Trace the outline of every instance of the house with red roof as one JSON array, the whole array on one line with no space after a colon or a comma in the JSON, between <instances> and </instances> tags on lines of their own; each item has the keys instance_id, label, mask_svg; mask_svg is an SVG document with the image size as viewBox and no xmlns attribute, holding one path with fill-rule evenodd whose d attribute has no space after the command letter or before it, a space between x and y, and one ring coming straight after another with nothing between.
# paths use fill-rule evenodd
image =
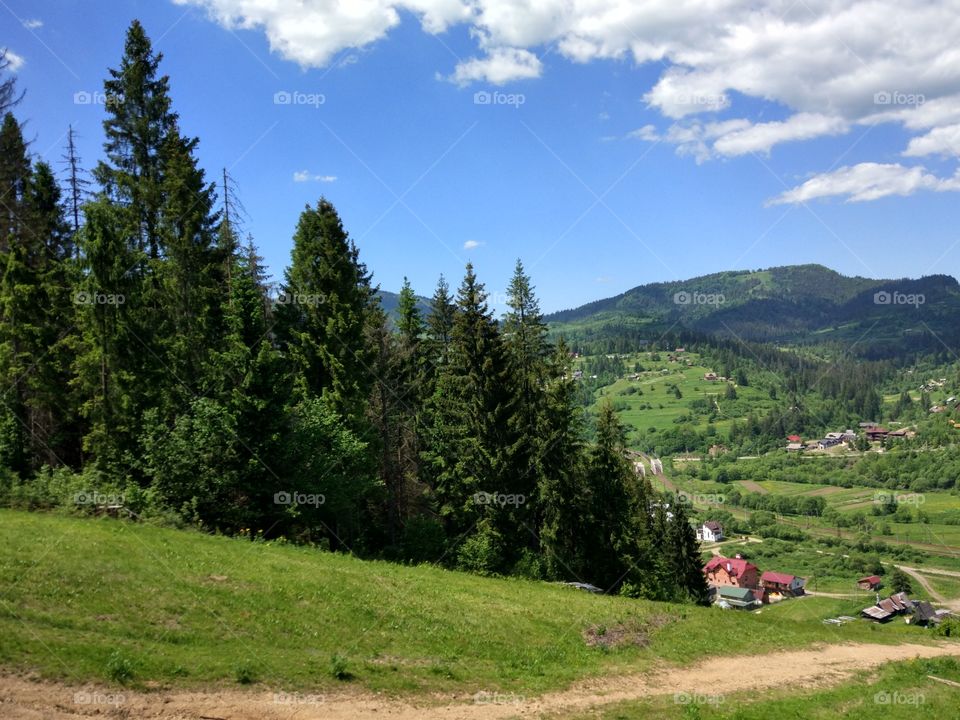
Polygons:
<instances>
[{"instance_id":1,"label":"house with red roof","mask_svg":"<svg viewBox=\"0 0 960 720\"><path fill-rule=\"evenodd\" d=\"M764 571L760 578L760 585L766 592L766 596L777 595L788 597L802 595L804 594L805 578L798 577L790 574L771 571Z\"/></svg>"},{"instance_id":2,"label":"house with red roof","mask_svg":"<svg viewBox=\"0 0 960 720\"><path fill-rule=\"evenodd\" d=\"M757 566L741 558L727 558L718 556L711 559L703 568L707 582L712 587L728 586L755 589L759 588L759 579Z\"/></svg>"},{"instance_id":3,"label":"house with red roof","mask_svg":"<svg viewBox=\"0 0 960 720\"><path fill-rule=\"evenodd\" d=\"M859 589L868 590L878 590L882 584L882 579L876 575L872 575L861 578L856 582Z\"/></svg>"},{"instance_id":4,"label":"house with red roof","mask_svg":"<svg viewBox=\"0 0 960 720\"><path fill-rule=\"evenodd\" d=\"M787 438L788 442L793 443L800 443L802 442L802 438L798 435L788 435Z\"/></svg>"}]
</instances>

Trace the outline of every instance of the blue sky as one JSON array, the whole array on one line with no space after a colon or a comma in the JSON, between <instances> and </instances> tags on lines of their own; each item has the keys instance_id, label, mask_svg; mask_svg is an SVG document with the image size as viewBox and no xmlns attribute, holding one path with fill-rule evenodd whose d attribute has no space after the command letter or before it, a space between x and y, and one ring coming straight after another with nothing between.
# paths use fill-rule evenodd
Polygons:
<instances>
[{"instance_id":1,"label":"blue sky","mask_svg":"<svg viewBox=\"0 0 960 720\"><path fill-rule=\"evenodd\" d=\"M654 20L663 24L661 44L643 35L649 16L603 22L620 4L597 0L582 18L517 12L492 0L373 0L348 18L298 17L307 3L257 0L2 0L0 43L15 56L25 100L16 110L37 157L58 161L69 123L78 132L84 164L91 168L101 153L103 108L91 94L101 92L106 68L119 64L126 25L138 17L161 52L184 131L200 138L199 160L213 178L226 166L238 185L250 230L276 279L283 273L298 213L322 194L335 204L381 287L396 291L406 274L420 294L430 295L441 272L456 286L471 259L499 310L514 261L520 256L535 280L544 310L562 310L648 282L681 279L720 270L818 262L845 273L884 278L958 272L956 143L960 143L960 72L949 54L958 39L955 7L943 19L918 13L917 26L900 32L927 32L924 43L872 43L848 28L882 26L883 17L842 17L756 16L756 4L727 3L726 14L742 32L719 38L706 10L700 37L688 3L664 3ZM943 65L931 78L909 70L913 62L935 67ZM800 61L805 43L825 61Z\"/></svg>"}]
</instances>

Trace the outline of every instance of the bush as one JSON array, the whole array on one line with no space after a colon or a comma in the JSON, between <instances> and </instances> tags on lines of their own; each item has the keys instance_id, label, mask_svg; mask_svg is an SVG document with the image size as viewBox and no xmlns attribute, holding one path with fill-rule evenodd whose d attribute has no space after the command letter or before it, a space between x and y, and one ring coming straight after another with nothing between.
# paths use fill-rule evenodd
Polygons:
<instances>
[{"instance_id":1,"label":"bush","mask_svg":"<svg viewBox=\"0 0 960 720\"><path fill-rule=\"evenodd\" d=\"M107 676L115 682L122 684L128 683L134 677L133 663L116 649L108 659L106 669Z\"/></svg>"},{"instance_id":2,"label":"bush","mask_svg":"<svg viewBox=\"0 0 960 720\"><path fill-rule=\"evenodd\" d=\"M477 527L477 531L463 542L459 549L457 556L458 565L461 569L483 575L489 575L496 571L502 561L501 544L502 540L500 536L487 520L482 520Z\"/></svg>"}]
</instances>

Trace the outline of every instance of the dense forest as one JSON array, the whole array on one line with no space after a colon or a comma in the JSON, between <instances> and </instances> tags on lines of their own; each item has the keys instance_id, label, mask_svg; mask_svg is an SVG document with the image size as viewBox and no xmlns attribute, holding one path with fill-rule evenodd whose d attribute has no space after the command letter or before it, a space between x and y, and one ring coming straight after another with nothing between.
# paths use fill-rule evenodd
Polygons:
<instances>
[{"instance_id":1,"label":"dense forest","mask_svg":"<svg viewBox=\"0 0 960 720\"><path fill-rule=\"evenodd\" d=\"M393 320L382 310L374 281L332 204L322 197L296 220L290 263L274 295L252 239L240 239L229 184L215 185L197 162L198 139L184 136L161 61L140 23L129 27L122 58L106 79L103 158L88 175L69 135L63 184L49 164L33 158L15 114L18 92L8 76L0 94L0 192L3 228L0 237L0 373L4 389L0 433L1 495L8 504L32 507L67 505L93 513L111 505L136 518L255 538L278 538L366 556L409 562L435 562L472 571L587 582L632 596L703 603L706 593L697 543L684 505L656 495L625 458L625 432L610 406L600 411L589 443L566 345L550 341L531 282L519 260L509 288L509 311L495 319L482 284L469 264L455 292L441 277L425 314L406 283Z\"/></svg>"}]
</instances>

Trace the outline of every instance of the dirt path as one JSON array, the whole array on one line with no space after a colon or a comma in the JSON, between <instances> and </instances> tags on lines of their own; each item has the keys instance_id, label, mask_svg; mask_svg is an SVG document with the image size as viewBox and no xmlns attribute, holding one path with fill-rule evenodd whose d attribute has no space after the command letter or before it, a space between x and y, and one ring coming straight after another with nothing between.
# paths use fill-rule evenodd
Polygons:
<instances>
[{"instance_id":1,"label":"dirt path","mask_svg":"<svg viewBox=\"0 0 960 720\"><path fill-rule=\"evenodd\" d=\"M868 670L893 661L949 655L960 657L960 643L933 645L900 645L848 644L738 659L737 667L751 667L750 673L731 672L731 657L717 657L687 668L662 667L647 673L585 681L563 691L530 700L510 693L469 696L434 696L417 705L375 694L348 691L324 696L261 690L220 689L207 691L167 691L140 692L35 681L12 675L0 676L0 716L6 720L75 720L88 717L181 720L357 720L382 717L391 720L505 720L509 718L536 718L547 712L574 712L609 703L679 693L714 695L721 686L728 693L784 687L800 688L838 683L857 670Z\"/></svg>"},{"instance_id":2,"label":"dirt path","mask_svg":"<svg viewBox=\"0 0 960 720\"><path fill-rule=\"evenodd\" d=\"M960 599L948 599L932 587L925 576L919 572L916 568L898 565L899 568L916 580L926 591L935 602L948 608L954 611L960 611ZM941 575L960 576L960 573L948 571L941 571Z\"/></svg>"}]
</instances>

